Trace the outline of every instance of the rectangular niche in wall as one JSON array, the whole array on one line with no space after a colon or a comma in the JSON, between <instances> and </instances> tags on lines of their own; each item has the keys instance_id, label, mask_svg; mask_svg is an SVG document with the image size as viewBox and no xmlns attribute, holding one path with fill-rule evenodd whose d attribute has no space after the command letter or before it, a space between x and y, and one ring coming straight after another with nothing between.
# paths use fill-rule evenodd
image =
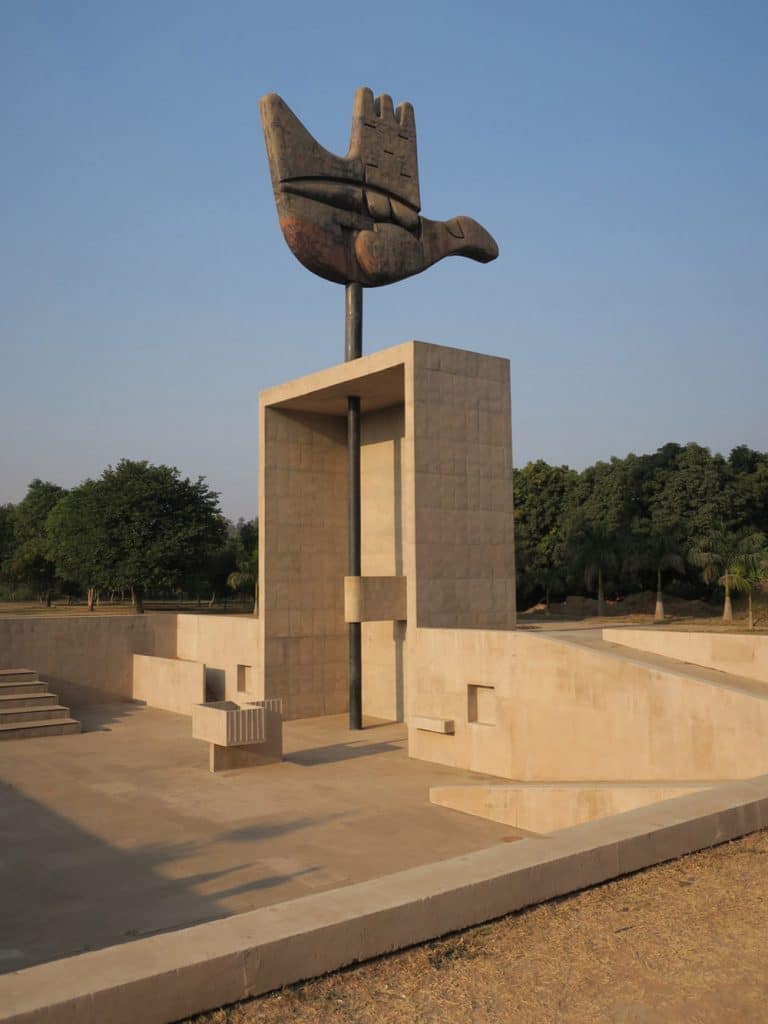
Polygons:
<instances>
[{"instance_id":1,"label":"rectangular niche in wall","mask_svg":"<svg viewBox=\"0 0 768 1024\"><path fill-rule=\"evenodd\" d=\"M251 689L251 679L252 667L248 665L237 664L237 692L245 692Z\"/></svg>"},{"instance_id":2,"label":"rectangular niche in wall","mask_svg":"<svg viewBox=\"0 0 768 1024\"><path fill-rule=\"evenodd\" d=\"M226 695L226 674L225 669L205 665L205 702L225 700Z\"/></svg>"},{"instance_id":3,"label":"rectangular niche in wall","mask_svg":"<svg viewBox=\"0 0 768 1024\"><path fill-rule=\"evenodd\" d=\"M486 725L496 725L496 709L495 688L491 686L474 684L468 684L468 721Z\"/></svg>"}]
</instances>

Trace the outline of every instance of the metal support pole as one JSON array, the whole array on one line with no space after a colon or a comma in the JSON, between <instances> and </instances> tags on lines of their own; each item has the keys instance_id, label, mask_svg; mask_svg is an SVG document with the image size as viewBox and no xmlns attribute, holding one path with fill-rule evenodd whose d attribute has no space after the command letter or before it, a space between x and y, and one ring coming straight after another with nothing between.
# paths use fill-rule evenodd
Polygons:
<instances>
[{"instance_id":1,"label":"metal support pole","mask_svg":"<svg viewBox=\"0 0 768 1024\"><path fill-rule=\"evenodd\" d=\"M348 400L348 485L349 521L348 576L361 576L361 502L360 479L360 397L350 396ZM350 729L362 729L362 671L361 622L348 623L349 695L349 721Z\"/></svg>"},{"instance_id":2,"label":"metal support pole","mask_svg":"<svg viewBox=\"0 0 768 1024\"><path fill-rule=\"evenodd\" d=\"M347 284L345 288L345 362L362 357L362 286L358 284Z\"/></svg>"},{"instance_id":3,"label":"metal support pole","mask_svg":"<svg viewBox=\"0 0 768 1024\"><path fill-rule=\"evenodd\" d=\"M348 489L348 575L360 577L361 573L361 493L360 470L360 396L348 396L347 405ZM349 729L362 729L362 668L361 623L348 623ZM362 287L358 284L347 284L345 291L345 362L362 356Z\"/></svg>"}]
</instances>

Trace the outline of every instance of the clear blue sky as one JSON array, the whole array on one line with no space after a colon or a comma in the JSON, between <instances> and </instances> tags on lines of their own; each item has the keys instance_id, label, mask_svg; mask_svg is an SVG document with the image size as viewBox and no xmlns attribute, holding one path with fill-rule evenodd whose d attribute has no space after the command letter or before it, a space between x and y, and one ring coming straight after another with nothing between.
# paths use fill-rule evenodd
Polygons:
<instances>
[{"instance_id":1,"label":"clear blue sky","mask_svg":"<svg viewBox=\"0 0 768 1024\"><path fill-rule=\"evenodd\" d=\"M342 360L343 290L304 271L279 234L258 118L258 97L278 91L328 149L346 151L353 91L361 83L414 103L418 128L423 212L439 220L464 212L486 225L500 242L501 256L489 266L449 259L409 282L366 292L365 351L415 338L503 355L511 359L515 463L540 458L581 468L597 459L694 439L724 453L740 442L768 450L768 4L763 0L677 2L319 3L3 0L0 20L0 501L19 501L35 475L69 487L124 457L171 463L190 476L206 475L229 516L253 516L257 506L257 390Z\"/></svg>"}]
</instances>

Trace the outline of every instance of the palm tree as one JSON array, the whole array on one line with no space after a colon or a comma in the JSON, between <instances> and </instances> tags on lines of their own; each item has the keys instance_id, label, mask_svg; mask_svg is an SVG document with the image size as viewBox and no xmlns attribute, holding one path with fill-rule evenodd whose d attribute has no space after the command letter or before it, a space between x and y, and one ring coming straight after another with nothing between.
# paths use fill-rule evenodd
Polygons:
<instances>
[{"instance_id":1,"label":"palm tree","mask_svg":"<svg viewBox=\"0 0 768 1024\"><path fill-rule=\"evenodd\" d=\"M240 519L232 531L232 537L236 566L235 570L229 573L226 583L230 589L248 594L253 600L253 614L258 615L258 520L248 522Z\"/></svg>"},{"instance_id":2,"label":"palm tree","mask_svg":"<svg viewBox=\"0 0 768 1024\"><path fill-rule=\"evenodd\" d=\"M597 583L598 616L603 617L605 613L604 581L606 574L618 570L620 563L620 541L616 532L612 531L597 523L585 522L574 535L571 541L574 568L584 571L585 585L592 591Z\"/></svg>"},{"instance_id":3,"label":"palm tree","mask_svg":"<svg viewBox=\"0 0 768 1024\"><path fill-rule=\"evenodd\" d=\"M545 615L550 616L550 596L553 589L556 591L564 585L563 572L559 565L551 563L534 569L532 574L538 586L542 588L544 592Z\"/></svg>"},{"instance_id":4,"label":"palm tree","mask_svg":"<svg viewBox=\"0 0 768 1024\"><path fill-rule=\"evenodd\" d=\"M656 574L657 587L654 622L663 622L665 617L662 582L664 571L670 571L681 575L685 574L685 563L682 550L674 534L667 531L655 530L649 534L633 538L632 550L628 558L629 567L638 570L653 570Z\"/></svg>"},{"instance_id":5,"label":"palm tree","mask_svg":"<svg viewBox=\"0 0 768 1024\"><path fill-rule=\"evenodd\" d=\"M243 592L253 599L253 612L257 615L257 597L258 583L256 575L250 571L241 571L237 570L230 573L227 578L226 583L229 588L237 592Z\"/></svg>"},{"instance_id":6,"label":"palm tree","mask_svg":"<svg viewBox=\"0 0 768 1024\"><path fill-rule=\"evenodd\" d=\"M725 590L723 613L723 621L733 622L731 594L733 590L748 590L751 604L751 590L756 584L747 585L747 580L753 579L760 566L765 560L766 538L760 531L743 531L738 534L729 533L721 523L688 553L692 563L702 569L702 577L706 583L718 582Z\"/></svg>"},{"instance_id":7,"label":"palm tree","mask_svg":"<svg viewBox=\"0 0 768 1024\"><path fill-rule=\"evenodd\" d=\"M768 580L768 551L764 550L762 556L742 555L733 563L729 581L730 589L735 592L743 592L747 594L748 608L748 626L750 630L754 629L754 620L752 596L754 591Z\"/></svg>"}]
</instances>

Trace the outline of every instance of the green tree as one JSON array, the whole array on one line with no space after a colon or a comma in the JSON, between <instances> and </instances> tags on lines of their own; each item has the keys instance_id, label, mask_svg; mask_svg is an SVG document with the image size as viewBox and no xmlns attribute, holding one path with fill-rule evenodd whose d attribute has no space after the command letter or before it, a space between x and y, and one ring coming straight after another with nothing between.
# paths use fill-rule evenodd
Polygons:
<instances>
[{"instance_id":1,"label":"green tree","mask_svg":"<svg viewBox=\"0 0 768 1024\"><path fill-rule=\"evenodd\" d=\"M583 520L573 529L569 542L572 566L577 571L583 572L586 587L590 590L597 588L598 616L605 616L605 578L618 572L621 566L622 538L618 532L605 527L602 523L595 523Z\"/></svg>"},{"instance_id":2,"label":"green tree","mask_svg":"<svg viewBox=\"0 0 768 1024\"><path fill-rule=\"evenodd\" d=\"M733 591L747 593L748 610L747 614L748 626L750 630L754 629L753 594L754 590L765 585L768 580L768 550L764 549L761 554L749 554L738 557L733 564L730 579L730 586Z\"/></svg>"},{"instance_id":3,"label":"green tree","mask_svg":"<svg viewBox=\"0 0 768 1024\"><path fill-rule=\"evenodd\" d=\"M732 601L731 594L734 589L747 589L746 580L752 578L765 558L766 539L762 533L755 531L743 531L737 534L727 530L721 523L690 550L689 557L692 563L701 569L704 582L717 583L724 588L723 620L729 622L733 621Z\"/></svg>"},{"instance_id":4,"label":"green tree","mask_svg":"<svg viewBox=\"0 0 768 1024\"><path fill-rule=\"evenodd\" d=\"M550 615L550 607L552 592L562 591L565 585L565 573L563 568L560 564L553 561L548 564L534 566L530 573L531 580L542 590L546 615Z\"/></svg>"},{"instance_id":5,"label":"green tree","mask_svg":"<svg viewBox=\"0 0 768 1024\"><path fill-rule=\"evenodd\" d=\"M67 493L52 509L47 518L48 555L53 559L59 575L75 581L86 591L88 608L92 612L98 588L107 586L108 573L107 568L110 559L109 540L105 529L106 513L103 503L105 494L96 481L87 480Z\"/></svg>"},{"instance_id":6,"label":"green tree","mask_svg":"<svg viewBox=\"0 0 768 1024\"><path fill-rule=\"evenodd\" d=\"M744 444L733 449L728 459L730 474L729 488L732 493L732 501L738 521L744 526L768 535L768 453L762 453L751 449Z\"/></svg>"},{"instance_id":7,"label":"green tree","mask_svg":"<svg viewBox=\"0 0 768 1024\"><path fill-rule=\"evenodd\" d=\"M201 602L201 595L205 595L209 609L213 607L219 595L226 592L229 575L235 570L236 565L234 552L228 539L223 546L210 551L207 555L180 584L180 589L185 593L194 595L197 599L198 607Z\"/></svg>"},{"instance_id":8,"label":"green tree","mask_svg":"<svg viewBox=\"0 0 768 1024\"><path fill-rule=\"evenodd\" d=\"M563 520L571 506L578 475L575 471L566 466L550 466L541 459L527 464L513 474L515 509L515 523L522 536L534 546L556 542L562 528Z\"/></svg>"},{"instance_id":9,"label":"green tree","mask_svg":"<svg viewBox=\"0 0 768 1024\"><path fill-rule=\"evenodd\" d=\"M630 482L630 465L635 456L629 456L627 460L613 458L608 462L599 461L586 469L579 475L574 491L573 515L577 523L585 520L614 536L626 529L636 514Z\"/></svg>"},{"instance_id":10,"label":"green tree","mask_svg":"<svg viewBox=\"0 0 768 1024\"><path fill-rule=\"evenodd\" d=\"M230 573L227 579L227 586L234 590L248 595L253 601L253 612L257 613L258 557L258 520L248 521L240 519L233 529L232 540L236 565L236 569Z\"/></svg>"},{"instance_id":11,"label":"green tree","mask_svg":"<svg viewBox=\"0 0 768 1024\"><path fill-rule=\"evenodd\" d=\"M11 504L0 505L0 582L9 585L13 589L15 580L12 566L15 547L15 533L14 529L15 513L15 507Z\"/></svg>"},{"instance_id":12,"label":"green tree","mask_svg":"<svg viewBox=\"0 0 768 1024\"><path fill-rule=\"evenodd\" d=\"M650 478L648 501L649 516L656 531L675 533L687 547L695 546L698 540L717 530L719 523L735 529L739 521L730 485L731 475L726 461L719 455L713 456L708 448L692 443L684 446L669 444L649 458Z\"/></svg>"},{"instance_id":13,"label":"green tree","mask_svg":"<svg viewBox=\"0 0 768 1024\"><path fill-rule=\"evenodd\" d=\"M542 593L548 611L551 592L565 586L565 547L564 528L569 516L578 475L575 471L565 466L551 466L539 459L514 472L516 562L521 596L531 597Z\"/></svg>"},{"instance_id":14,"label":"green tree","mask_svg":"<svg viewBox=\"0 0 768 1024\"><path fill-rule=\"evenodd\" d=\"M653 530L646 534L634 534L629 541L628 564L635 569L653 571L656 577L656 597L654 621L661 622L665 617L663 589L663 575L665 571L684 575L686 566L683 549L674 534L669 531Z\"/></svg>"},{"instance_id":15,"label":"green tree","mask_svg":"<svg viewBox=\"0 0 768 1024\"><path fill-rule=\"evenodd\" d=\"M144 595L150 590L173 590L213 552L222 546L226 530L218 505L218 495L209 489L202 477L195 481L180 476L178 469L145 461L122 460L116 467L109 467L97 481L87 481L75 489L77 496L53 522L57 555L65 565L80 565L79 576L111 590L130 588L136 612L144 612Z\"/></svg>"},{"instance_id":16,"label":"green tree","mask_svg":"<svg viewBox=\"0 0 768 1024\"><path fill-rule=\"evenodd\" d=\"M13 554L11 570L17 580L27 584L37 592L41 600L49 607L57 580L56 567L48 552L47 520L51 511L66 493L65 488L36 478L30 483L26 496L15 509L14 522L15 549Z\"/></svg>"}]
</instances>

